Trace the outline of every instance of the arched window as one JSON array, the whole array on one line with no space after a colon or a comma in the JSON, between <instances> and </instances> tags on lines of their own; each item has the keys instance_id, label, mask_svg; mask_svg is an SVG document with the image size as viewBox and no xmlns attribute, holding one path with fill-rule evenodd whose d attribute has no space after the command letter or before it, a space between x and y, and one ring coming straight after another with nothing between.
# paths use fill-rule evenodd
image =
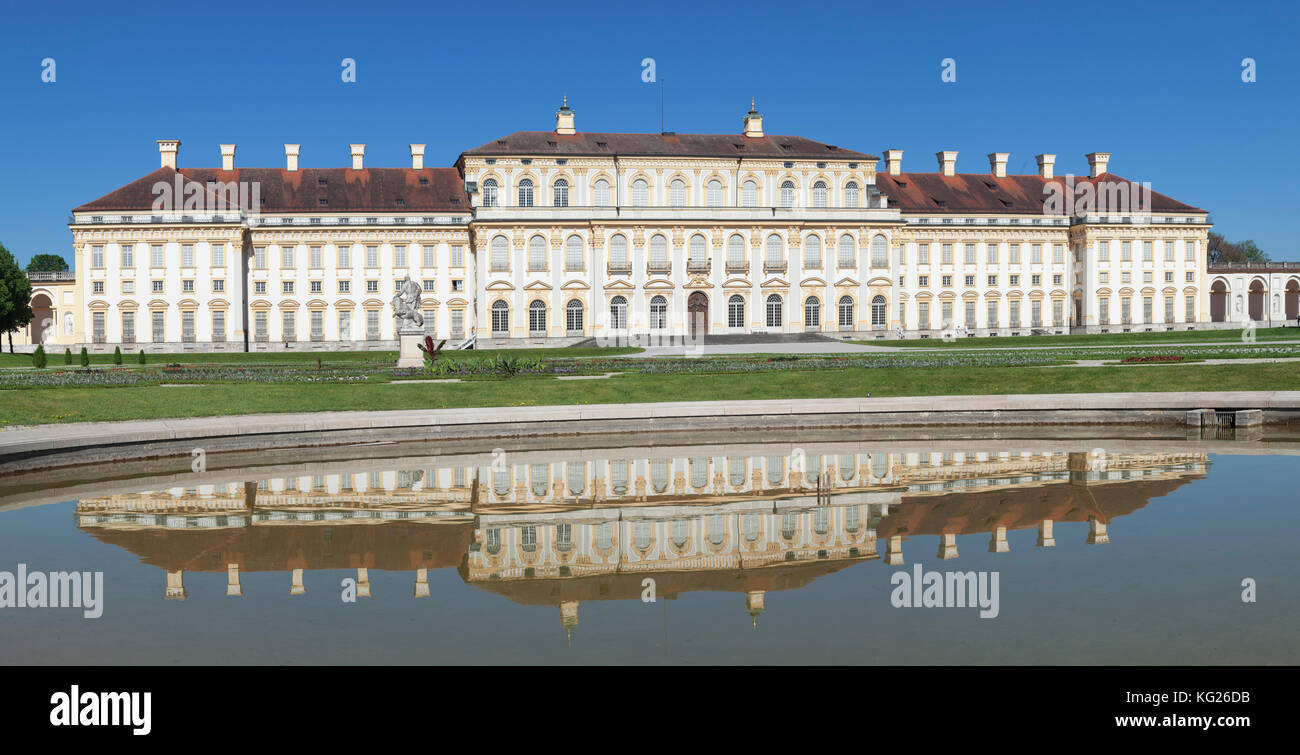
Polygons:
<instances>
[{"instance_id":1,"label":"arched window","mask_svg":"<svg viewBox=\"0 0 1300 755\"><path fill-rule=\"evenodd\" d=\"M491 308L491 329L494 337L508 337L509 333L509 304L503 300L499 300L494 302Z\"/></svg>"},{"instance_id":2,"label":"arched window","mask_svg":"<svg viewBox=\"0 0 1300 755\"><path fill-rule=\"evenodd\" d=\"M610 328L616 330L622 330L627 328L627 300L622 296L614 296L610 302Z\"/></svg>"},{"instance_id":3,"label":"arched window","mask_svg":"<svg viewBox=\"0 0 1300 755\"><path fill-rule=\"evenodd\" d=\"M707 267L707 242L704 235L696 234L691 237L689 244L689 267L696 269L701 269Z\"/></svg>"},{"instance_id":4,"label":"arched window","mask_svg":"<svg viewBox=\"0 0 1300 755\"><path fill-rule=\"evenodd\" d=\"M686 202L685 197L685 183L680 179L675 179L670 183L669 198L669 203L671 207L684 207Z\"/></svg>"},{"instance_id":5,"label":"arched window","mask_svg":"<svg viewBox=\"0 0 1300 755\"><path fill-rule=\"evenodd\" d=\"M822 181L817 181L813 187L813 201L812 206L815 208L823 208L827 207L827 185Z\"/></svg>"},{"instance_id":6,"label":"arched window","mask_svg":"<svg viewBox=\"0 0 1300 755\"><path fill-rule=\"evenodd\" d=\"M566 179L561 178L556 181L553 187L553 206L560 207L565 207L569 206L569 185Z\"/></svg>"},{"instance_id":7,"label":"arched window","mask_svg":"<svg viewBox=\"0 0 1300 755\"><path fill-rule=\"evenodd\" d=\"M497 236L492 240L491 249L491 269L494 271L503 271L508 270L509 265L508 242L505 236Z\"/></svg>"},{"instance_id":8,"label":"arched window","mask_svg":"<svg viewBox=\"0 0 1300 755\"><path fill-rule=\"evenodd\" d=\"M643 179L638 179L633 182L632 189L632 204L636 207L645 207L649 205L648 188L648 183Z\"/></svg>"},{"instance_id":9,"label":"arched window","mask_svg":"<svg viewBox=\"0 0 1300 755\"><path fill-rule=\"evenodd\" d=\"M583 309L583 305L580 300L574 299L568 302L566 306L566 335L571 336L579 336L583 335L584 326Z\"/></svg>"},{"instance_id":10,"label":"arched window","mask_svg":"<svg viewBox=\"0 0 1300 755\"><path fill-rule=\"evenodd\" d=\"M665 297L660 295L655 295L650 302L650 329L664 329L667 325L667 301Z\"/></svg>"},{"instance_id":11,"label":"arched window","mask_svg":"<svg viewBox=\"0 0 1300 755\"><path fill-rule=\"evenodd\" d=\"M520 181L518 189L518 206L523 207L532 207L534 203L534 185L532 180L526 178Z\"/></svg>"},{"instance_id":12,"label":"arched window","mask_svg":"<svg viewBox=\"0 0 1300 755\"><path fill-rule=\"evenodd\" d=\"M757 184L752 180L748 180L743 183L742 190L742 207L757 207Z\"/></svg>"},{"instance_id":13,"label":"arched window","mask_svg":"<svg viewBox=\"0 0 1300 755\"><path fill-rule=\"evenodd\" d=\"M706 202L708 207L718 207L722 206L722 182L716 179L709 181L707 185Z\"/></svg>"},{"instance_id":14,"label":"arched window","mask_svg":"<svg viewBox=\"0 0 1300 755\"><path fill-rule=\"evenodd\" d=\"M850 182L845 186L843 207L850 208L855 208L859 207L860 200L859 195L859 188L856 182Z\"/></svg>"},{"instance_id":15,"label":"arched window","mask_svg":"<svg viewBox=\"0 0 1300 755\"><path fill-rule=\"evenodd\" d=\"M728 239L727 256L727 264L729 268L740 268L745 266L745 242L743 237L739 234L734 234Z\"/></svg>"},{"instance_id":16,"label":"arched window","mask_svg":"<svg viewBox=\"0 0 1300 755\"><path fill-rule=\"evenodd\" d=\"M610 268L621 270L628 268L627 242L626 237L620 234L616 234L610 238Z\"/></svg>"},{"instance_id":17,"label":"arched window","mask_svg":"<svg viewBox=\"0 0 1300 755\"><path fill-rule=\"evenodd\" d=\"M773 233L768 236L766 240L765 251L765 258L767 267L779 267L783 265L784 259L784 254L783 241L780 235Z\"/></svg>"},{"instance_id":18,"label":"arched window","mask_svg":"<svg viewBox=\"0 0 1300 755\"><path fill-rule=\"evenodd\" d=\"M805 303L804 321L806 329L816 330L820 328L820 302L817 296L810 296Z\"/></svg>"},{"instance_id":19,"label":"arched window","mask_svg":"<svg viewBox=\"0 0 1300 755\"><path fill-rule=\"evenodd\" d=\"M784 208L790 208L794 206L796 193L794 181L786 180L780 186L780 205Z\"/></svg>"},{"instance_id":20,"label":"arched window","mask_svg":"<svg viewBox=\"0 0 1300 755\"><path fill-rule=\"evenodd\" d=\"M583 240L579 235L573 234L568 237L566 241L565 252L565 269L568 271L580 271L584 269L584 257Z\"/></svg>"},{"instance_id":21,"label":"arched window","mask_svg":"<svg viewBox=\"0 0 1300 755\"><path fill-rule=\"evenodd\" d=\"M851 268L855 266L855 242L853 238L850 234L844 234L839 238L838 247L838 266L841 268Z\"/></svg>"},{"instance_id":22,"label":"arched window","mask_svg":"<svg viewBox=\"0 0 1300 755\"><path fill-rule=\"evenodd\" d=\"M816 235L810 235L804 239L803 250L803 265L805 269L820 269L822 266L822 245L820 237Z\"/></svg>"},{"instance_id":23,"label":"arched window","mask_svg":"<svg viewBox=\"0 0 1300 755\"><path fill-rule=\"evenodd\" d=\"M609 182L604 179L599 179L594 183L593 198L594 206L603 207L610 206Z\"/></svg>"},{"instance_id":24,"label":"arched window","mask_svg":"<svg viewBox=\"0 0 1300 755\"><path fill-rule=\"evenodd\" d=\"M887 241L884 235L878 234L873 238L871 248L871 267L878 268L888 267Z\"/></svg>"},{"instance_id":25,"label":"arched window","mask_svg":"<svg viewBox=\"0 0 1300 755\"><path fill-rule=\"evenodd\" d=\"M873 329L881 329L885 327L886 323L886 298L877 294L872 300L871 305L871 322Z\"/></svg>"},{"instance_id":26,"label":"arched window","mask_svg":"<svg viewBox=\"0 0 1300 755\"><path fill-rule=\"evenodd\" d=\"M547 270L547 257L546 242L543 236L539 235L535 235L530 238L528 248L528 269L531 271L543 271Z\"/></svg>"},{"instance_id":27,"label":"arched window","mask_svg":"<svg viewBox=\"0 0 1300 755\"><path fill-rule=\"evenodd\" d=\"M777 294L770 294L766 300L766 323L768 328L781 328L783 324L783 304L781 296Z\"/></svg>"},{"instance_id":28,"label":"arched window","mask_svg":"<svg viewBox=\"0 0 1300 755\"><path fill-rule=\"evenodd\" d=\"M745 302L743 296L736 294L730 297L728 301L728 326L731 328L745 328Z\"/></svg>"},{"instance_id":29,"label":"arched window","mask_svg":"<svg viewBox=\"0 0 1300 755\"><path fill-rule=\"evenodd\" d=\"M668 270L667 247L667 239L661 234L655 234L650 241L649 266L651 270L660 271Z\"/></svg>"},{"instance_id":30,"label":"arched window","mask_svg":"<svg viewBox=\"0 0 1300 755\"><path fill-rule=\"evenodd\" d=\"M499 187L496 178L487 178L483 184L482 203L484 207L494 207L498 206L498 193Z\"/></svg>"},{"instance_id":31,"label":"arched window","mask_svg":"<svg viewBox=\"0 0 1300 755\"><path fill-rule=\"evenodd\" d=\"M838 303L838 322L840 330L852 330L854 327L854 304L853 300L850 296L846 295L841 297Z\"/></svg>"},{"instance_id":32,"label":"arched window","mask_svg":"<svg viewBox=\"0 0 1300 755\"><path fill-rule=\"evenodd\" d=\"M531 337L545 337L547 333L547 315L546 306L544 302L540 300L533 300L529 306L529 331Z\"/></svg>"}]
</instances>

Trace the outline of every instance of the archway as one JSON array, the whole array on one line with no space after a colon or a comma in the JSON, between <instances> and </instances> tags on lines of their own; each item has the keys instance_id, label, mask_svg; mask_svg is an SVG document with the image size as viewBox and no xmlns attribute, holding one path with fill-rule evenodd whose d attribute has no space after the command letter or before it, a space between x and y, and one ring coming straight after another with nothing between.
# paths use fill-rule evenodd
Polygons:
<instances>
[{"instance_id":1,"label":"archway","mask_svg":"<svg viewBox=\"0 0 1300 755\"><path fill-rule=\"evenodd\" d=\"M57 324L55 320L52 302L48 296L42 293L32 297L31 306L33 317L29 327L29 342L33 344L40 344L44 342L46 335L57 335Z\"/></svg>"},{"instance_id":2,"label":"archway","mask_svg":"<svg viewBox=\"0 0 1300 755\"><path fill-rule=\"evenodd\" d=\"M1267 295L1264 284L1260 280L1255 280L1249 285L1248 310L1250 319L1257 322L1265 320L1266 316L1265 308Z\"/></svg>"},{"instance_id":3,"label":"archway","mask_svg":"<svg viewBox=\"0 0 1300 755\"><path fill-rule=\"evenodd\" d=\"M1212 322L1226 322L1228 309L1228 292L1226 284L1221 280L1216 280L1211 287L1210 296L1210 313Z\"/></svg>"},{"instance_id":4,"label":"archway","mask_svg":"<svg viewBox=\"0 0 1300 755\"><path fill-rule=\"evenodd\" d=\"M701 336L707 334L708 328L708 296L702 292L696 291L689 296L687 304L688 324L689 331L692 336Z\"/></svg>"},{"instance_id":5,"label":"archway","mask_svg":"<svg viewBox=\"0 0 1300 755\"><path fill-rule=\"evenodd\" d=\"M1288 320L1294 320L1300 317L1300 281L1293 279L1287 282L1285 293L1285 315Z\"/></svg>"}]
</instances>

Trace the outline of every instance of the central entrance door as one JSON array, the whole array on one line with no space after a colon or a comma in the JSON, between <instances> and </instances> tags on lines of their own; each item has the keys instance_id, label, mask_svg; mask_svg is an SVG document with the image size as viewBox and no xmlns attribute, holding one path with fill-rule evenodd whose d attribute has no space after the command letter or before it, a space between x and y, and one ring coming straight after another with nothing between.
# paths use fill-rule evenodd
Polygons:
<instances>
[{"instance_id":1,"label":"central entrance door","mask_svg":"<svg viewBox=\"0 0 1300 755\"><path fill-rule=\"evenodd\" d=\"M708 297L703 293L698 291L691 294L688 299L687 308L689 333L693 336L702 336L707 334L708 324Z\"/></svg>"}]
</instances>

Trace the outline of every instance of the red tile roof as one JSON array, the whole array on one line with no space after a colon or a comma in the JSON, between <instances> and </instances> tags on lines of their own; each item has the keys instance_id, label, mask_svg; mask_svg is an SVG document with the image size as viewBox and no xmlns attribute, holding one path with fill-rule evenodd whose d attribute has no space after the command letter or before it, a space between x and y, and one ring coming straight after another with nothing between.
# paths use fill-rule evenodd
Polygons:
<instances>
[{"instance_id":1,"label":"red tile roof","mask_svg":"<svg viewBox=\"0 0 1300 755\"><path fill-rule=\"evenodd\" d=\"M371 211L407 212L436 211L470 211L461 176L455 168L370 168L359 170L344 168L288 170L260 168L239 168L229 171L204 168L161 168L95 200L77 207L72 211L150 211L155 199L154 187L160 183L174 185L178 173L184 183L197 182L205 186L210 182L243 182L259 184L262 212L348 212Z\"/></svg>"},{"instance_id":2,"label":"red tile roof","mask_svg":"<svg viewBox=\"0 0 1300 755\"><path fill-rule=\"evenodd\" d=\"M655 134L579 132L568 136L545 131L520 131L467 151L463 155L487 156L502 155L718 157L730 158L749 157L796 159L816 159L879 160L876 156L836 147L797 136L773 135L758 137L724 134Z\"/></svg>"},{"instance_id":3,"label":"red tile roof","mask_svg":"<svg viewBox=\"0 0 1300 755\"><path fill-rule=\"evenodd\" d=\"M1066 178L1044 179L1037 174L1011 175L1001 178L988 174L957 174L949 177L939 173L903 173L897 177L880 171L877 175L877 188L889 197L890 206L911 213L1025 213L1042 214L1050 191L1046 187L1052 183L1064 197ZM1114 190L1126 185L1132 202L1137 202L1139 184L1106 172L1096 178L1074 177L1074 195L1078 197L1081 183L1101 184L1096 212L1110 211L1103 203ZM1206 211L1177 201L1153 190L1150 194L1151 210L1155 212L1200 213ZM1116 211L1131 212L1117 206Z\"/></svg>"}]
</instances>

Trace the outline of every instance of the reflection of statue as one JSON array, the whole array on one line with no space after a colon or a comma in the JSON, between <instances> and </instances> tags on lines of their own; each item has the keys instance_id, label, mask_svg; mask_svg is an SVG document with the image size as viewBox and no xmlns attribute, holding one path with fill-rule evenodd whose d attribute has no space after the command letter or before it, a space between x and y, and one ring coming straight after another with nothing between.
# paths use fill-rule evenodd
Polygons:
<instances>
[{"instance_id":1,"label":"reflection of statue","mask_svg":"<svg viewBox=\"0 0 1300 755\"><path fill-rule=\"evenodd\" d=\"M420 309L421 299L421 287L407 275L403 279L399 287L398 292L392 299L392 307L398 322L398 331L408 324L418 328L423 328L424 318Z\"/></svg>"}]
</instances>

